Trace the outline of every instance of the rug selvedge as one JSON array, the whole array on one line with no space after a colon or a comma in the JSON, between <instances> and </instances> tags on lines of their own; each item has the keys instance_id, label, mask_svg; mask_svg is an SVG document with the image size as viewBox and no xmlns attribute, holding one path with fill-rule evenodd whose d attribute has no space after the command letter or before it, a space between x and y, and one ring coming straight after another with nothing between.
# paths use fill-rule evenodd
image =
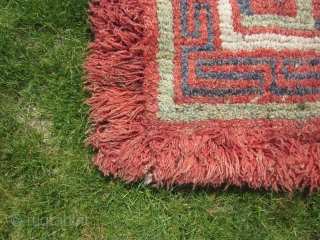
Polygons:
<instances>
[{"instance_id":1,"label":"rug selvedge","mask_svg":"<svg viewBox=\"0 0 320 240\"><path fill-rule=\"evenodd\" d=\"M274 7L279 3L270 4L270 9L262 6L263 2L227 0L213 1L185 0L123 1L101 0L91 6L91 17L95 38L86 67L88 74L87 80L92 97L87 101L91 106L92 127L90 131L91 135L88 142L99 149L94 162L106 175L120 176L127 181L134 181L146 177L157 186L177 184L212 185L248 185L253 188L262 187L276 190L280 187L291 191L296 188L308 187L319 190L320 178L320 131L319 127L320 51L319 1L297 0L293 9L281 12Z\"/></svg>"}]
</instances>

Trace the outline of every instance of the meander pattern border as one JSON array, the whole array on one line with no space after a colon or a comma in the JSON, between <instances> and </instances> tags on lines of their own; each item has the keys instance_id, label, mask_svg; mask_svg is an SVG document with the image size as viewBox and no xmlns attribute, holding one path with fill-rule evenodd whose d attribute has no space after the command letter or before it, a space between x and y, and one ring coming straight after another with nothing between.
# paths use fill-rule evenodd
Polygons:
<instances>
[{"instance_id":1,"label":"meander pattern border","mask_svg":"<svg viewBox=\"0 0 320 240\"><path fill-rule=\"evenodd\" d=\"M157 0L157 10L159 29L160 30L158 42L159 51L157 55L157 61L159 64L159 73L161 77L158 89L159 94L158 99L159 111L157 115L160 120L171 122L185 122L215 119L227 120L234 119L255 119L260 118L275 119L279 118L286 119L302 119L315 118L320 115L320 102L305 102L302 110L300 106L302 103L278 103L274 102L262 104L245 103L229 104L216 104L218 105L195 103L197 104L176 104L173 99L175 94L174 89L173 63L174 57L173 9L171 0ZM320 37L306 38L295 36L286 36L279 34L259 34L243 35L234 31L232 24L232 7L229 0L220 0L218 6L219 15L222 44L222 49L236 51L241 49L250 50L254 50L263 47L269 47L277 50L284 49L296 49L298 45L300 50L320 50ZM208 41L207 45L192 47L182 47L182 55L183 69L187 68L188 59L188 53L194 51L214 51L214 46L212 42L213 34L213 27L208 24ZM182 74L183 79L182 90L184 94L190 97L201 94L207 96L218 94L228 94L227 90L221 90L201 91L201 89L194 89L191 92L186 83L187 75L187 71L184 70ZM275 94L287 94L291 95L298 94L316 94L320 91L316 88L307 88L297 92L286 89L277 88L275 81L275 75L273 72L273 87L269 90ZM250 65L262 61L274 68L274 63L272 58L248 59L238 59L235 64L241 63ZM199 37L198 25L193 33L186 33L187 24L184 16L182 16L182 36L187 37ZM295 64L308 64L311 62L315 64L320 64L316 59L311 59L306 62L296 59L283 59L284 65ZM310 77L319 78L319 73L314 72L304 76L297 74L292 76L298 79ZM243 94L252 92L258 94L261 89L249 88L250 89L237 91ZM200 5L198 9L207 9L207 17L210 21L209 3L205 3ZM187 11L185 0L181 0L180 3L183 14ZM213 60L205 62L198 60L199 65L204 64L210 65L217 64ZM310 20L308 25L316 26L315 22ZM202 74L201 71L197 71L197 75ZM255 77L261 81L261 76ZM282 72L286 75L285 67ZM306 26L304 30L310 30ZM220 59L222 61L232 61ZM209 77L218 77L212 75ZM246 77L253 77L249 75Z\"/></svg>"}]
</instances>

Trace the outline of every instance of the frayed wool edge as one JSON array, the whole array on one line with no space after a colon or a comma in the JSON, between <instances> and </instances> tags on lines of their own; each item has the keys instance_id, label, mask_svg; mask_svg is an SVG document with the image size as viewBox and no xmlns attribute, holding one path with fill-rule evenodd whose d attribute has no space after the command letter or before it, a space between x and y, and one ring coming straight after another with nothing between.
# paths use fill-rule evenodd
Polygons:
<instances>
[{"instance_id":1,"label":"frayed wool edge","mask_svg":"<svg viewBox=\"0 0 320 240\"><path fill-rule=\"evenodd\" d=\"M221 120L215 123L199 122L192 124L185 123L177 124L158 121L155 118L157 107L147 107L149 99L148 92L145 88L156 84L147 82L146 70L150 64L147 57L157 49L150 49L150 43L157 42L151 29L154 23L151 12L155 10L155 2L143 0L96 0L91 3L89 14L95 39L90 45L90 51L85 68L87 76L85 89L90 91L91 96L86 102L90 106L90 117L92 124L88 132L90 136L87 143L98 149L94 162L104 174L118 176L129 182L138 180L146 177L157 186L177 184L212 185L216 187L223 184L240 186L246 184L253 188L272 188L276 191L280 188L290 190L309 187L311 191L320 189L320 141L319 118L302 122L303 126L295 131L296 123L285 120L278 124L266 119L256 120L266 127L261 130L260 126L246 126L240 121L235 120L235 127L230 128L231 124L223 124Z\"/></svg>"}]
</instances>

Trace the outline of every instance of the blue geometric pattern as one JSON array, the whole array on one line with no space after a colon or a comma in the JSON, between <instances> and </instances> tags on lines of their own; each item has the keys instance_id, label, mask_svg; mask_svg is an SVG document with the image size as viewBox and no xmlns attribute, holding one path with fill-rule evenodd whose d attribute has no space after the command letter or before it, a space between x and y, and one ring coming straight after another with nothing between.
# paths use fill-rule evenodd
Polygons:
<instances>
[{"instance_id":1,"label":"blue geometric pattern","mask_svg":"<svg viewBox=\"0 0 320 240\"><path fill-rule=\"evenodd\" d=\"M264 95L263 85L265 81L262 72L256 71L244 74L235 72L229 73L222 73L202 72L202 66L212 66L217 65L221 66L227 64L235 66L239 64L246 65L268 64L271 69L272 79L272 83L270 87L267 91L275 95L287 95L291 96L298 95L303 96L307 94L318 94L320 89L311 87L307 88L298 85L296 89L281 88L277 86L276 64L277 60L273 58L239 58L212 60L214 59L198 59L196 62L196 73L197 79L206 79L210 82L210 79L219 80L229 79L236 81L240 79L243 80L255 80L260 82L259 87L239 88L209 89L196 87L197 88L191 88L187 81L189 77L188 75L189 63L188 57L189 53L200 52L215 52L215 48L213 44L214 34L213 21L210 3L195 3L193 4L195 11L194 15L195 21L195 31L191 33L187 33L188 25L187 15L188 11L186 0L180 0L182 30L181 35L185 38L190 38L195 39L200 38L200 29L201 23L199 19L201 9L207 10L206 11L208 35L207 44L200 46L181 46L182 76L182 85L181 89L184 95L191 97L197 96L216 97L223 97L227 95ZM313 66L320 64L318 59L313 59L305 61L298 59L285 59L287 60L282 60L283 66L282 74L284 75L285 79L298 80L298 81L310 78L320 80L320 74L315 72L303 73L287 73L287 65L303 65L305 64ZM250 14L251 8L250 1L246 0L238 0L242 13Z\"/></svg>"},{"instance_id":2,"label":"blue geometric pattern","mask_svg":"<svg viewBox=\"0 0 320 240\"><path fill-rule=\"evenodd\" d=\"M244 15L250 16L254 15L251 9L251 4L250 0L237 0L239 5L240 13ZM315 19L315 29L320 30L320 19L316 19L315 17L314 21Z\"/></svg>"},{"instance_id":3,"label":"blue geometric pattern","mask_svg":"<svg viewBox=\"0 0 320 240\"><path fill-rule=\"evenodd\" d=\"M241 14L245 15L250 16L254 15L251 9L251 5L250 0L238 0L239 7L240 11Z\"/></svg>"}]
</instances>

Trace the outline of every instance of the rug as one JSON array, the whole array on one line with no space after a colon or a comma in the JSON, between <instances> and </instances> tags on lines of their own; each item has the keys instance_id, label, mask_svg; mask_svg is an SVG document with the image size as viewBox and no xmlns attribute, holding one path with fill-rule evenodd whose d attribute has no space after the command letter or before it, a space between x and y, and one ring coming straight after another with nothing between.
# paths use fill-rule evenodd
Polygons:
<instances>
[{"instance_id":1,"label":"rug","mask_svg":"<svg viewBox=\"0 0 320 240\"><path fill-rule=\"evenodd\" d=\"M118 0L92 0L89 15L95 38L91 44L85 67L87 74L85 87L92 94L89 99L91 127L89 131L88 143L98 150L93 162L104 174L122 178L126 182L143 180L156 186L166 186L189 184L196 186L245 186L277 190L287 190L302 189L319 190L320 182L320 0Z\"/></svg>"}]
</instances>

